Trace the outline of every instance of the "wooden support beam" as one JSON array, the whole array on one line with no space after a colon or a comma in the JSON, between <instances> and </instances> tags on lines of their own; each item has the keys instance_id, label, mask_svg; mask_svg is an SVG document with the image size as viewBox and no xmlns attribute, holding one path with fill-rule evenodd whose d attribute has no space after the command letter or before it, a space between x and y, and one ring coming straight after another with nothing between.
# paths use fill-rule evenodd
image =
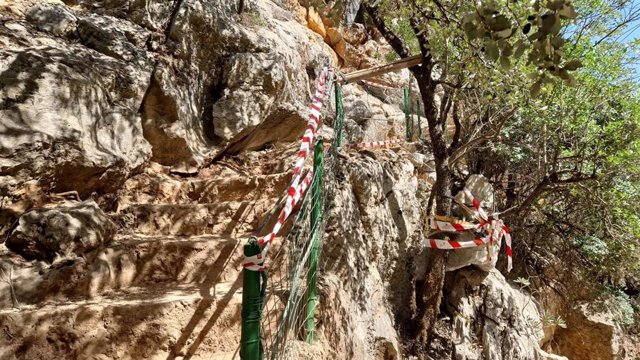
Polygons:
<instances>
[{"instance_id":1,"label":"wooden support beam","mask_svg":"<svg viewBox=\"0 0 640 360\"><path fill-rule=\"evenodd\" d=\"M364 69L353 72L345 75L340 81L344 84L346 84L380 75L397 70L414 66L422 63L422 55L417 55L411 57L405 58L391 63L368 69Z\"/></svg>"}]
</instances>

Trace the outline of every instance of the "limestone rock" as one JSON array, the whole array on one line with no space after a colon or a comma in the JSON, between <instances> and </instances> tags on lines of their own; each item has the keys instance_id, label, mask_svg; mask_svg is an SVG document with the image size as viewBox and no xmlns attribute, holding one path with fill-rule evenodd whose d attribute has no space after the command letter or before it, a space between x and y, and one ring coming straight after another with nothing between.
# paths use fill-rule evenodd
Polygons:
<instances>
[{"instance_id":1,"label":"limestone rock","mask_svg":"<svg viewBox=\"0 0 640 360\"><path fill-rule=\"evenodd\" d=\"M58 36L66 36L75 31L77 20L76 16L64 5L55 3L38 3L28 9L26 15L26 19L30 22L36 25L39 30L48 32Z\"/></svg>"},{"instance_id":2,"label":"limestone rock","mask_svg":"<svg viewBox=\"0 0 640 360\"><path fill-rule=\"evenodd\" d=\"M347 42L345 45L345 51L344 66L349 69L360 69L367 68L369 63L369 59L366 55L361 47L352 45Z\"/></svg>"},{"instance_id":3,"label":"limestone rock","mask_svg":"<svg viewBox=\"0 0 640 360\"><path fill-rule=\"evenodd\" d=\"M306 28L295 21L292 15L271 2L261 1L253 3L253 10L269 27L254 24L249 27L236 18L236 1L213 2L201 0L184 1L176 11L175 20L169 32L169 45L174 59L163 60L159 64L145 104L143 115L146 133L152 138L153 158L166 165L200 166L226 147L229 152L258 148L270 142L291 140L297 137L304 128L301 112L306 110L306 102L310 97L308 87L310 80L305 69L312 73L331 63L330 57L324 53L321 43Z\"/></svg>"},{"instance_id":4,"label":"limestone rock","mask_svg":"<svg viewBox=\"0 0 640 360\"><path fill-rule=\"evenodd\" d=\"M367 39L367 35L366 30L363 24L355 23L349 26L342 28L342 35L345 41L350 44L356 46L364 44Z\"/></svg>"},{"instance_id":5,"label":"limestone rock","mask_svg":"<svg viewBox=\"0 0 640 360\"><path fill-rule=\"evenodd\" d=\"M324 39L327 35L326 30L321 17L318 13L313 7L309 7L307 11L307 26L313 31L318 34Z\"/></svg>"},{"instance_id":6,"label":"limestone rock","mask_svg":"<svg viewBox=\"0 0 640 360\"><path fill-rule=\"evenodd\" d=\"M129 20L138 25L154 30L162 30L167 23L177 3L176 1L156 0L76 0L72 3L86 8L100 15L106 15Z\"/></svg>"},{"instance_id":7,"label":"limestone rock","mask_svg":"<svg viewBox=\"0 0 640 360\"><path fill-rule=\"evenodd\" d=\"M627 352L631 355L635 353L634 349L626 349L622 346L622 331L620 327L614 320L613 314L609 309L616 308L610 304L605 304L599 309L593 304L583 303L576 306L567 320L567 327L557 329L554 338L554 348L557 352L569 355L571 359L607 360L626 359Z\"/></svg>"},{"instance_id":8,"label":"limestone rock","mask_svg":"<svg viewBox=\"0 0 640 360\"><path fill-rule=\"evenodd\" d=\"M356 17L361 4L362 0L346 0L348 1L344 1L344 20L347 25L352 25Z\"/></svg>"},{"instance_id":9,"label":"limestone rock","mask_svg":"<svg viewBox=\"0 0 640 360\"><path fill-rule=\"evenodd\" d=\"M348 56L346 55L347 49L347 45L343 38L341 40L336 43L333 47L334 50L339 57L344 60Z\"/></svg>"},{"instance_id":10,"label":"limestone rock","mask_svg":"<svg viewBox=\"0 0 640 360\"><path fill-rule=\"evenodd\" d=\"M433 161L432 157L431 159L425 155L420 153L413 153L409 158L413 165L418 169L427 169L430 162L434 162Z\"/></svg>"},{"instance_id":11,"label":"limestone rock","mask_svg":"<svg viewBox=\"0 0 640 360\"><path fill-rule=\"evenodd\" d=\"M149 157L149 146L144 138L137 113L145 91L151 71L151 65L139 56L141 52L133 52L129 61L99 53L77 44L72 44L36 31L25 23L25 31L15 32L0 26L0 43L8 45L0 47L0 108L0 151L1 175L16 177L21 182L36 178L41 179L42 188L58 191L77 190L83 197L94 191L108 191L118 187L129 173L144 163Z\"/></svg>"},{"instance_id":12,"label":"limestone rock","mask_svg":"<svg viewBox=\"0 0 640 360\"><path fill-rule=\"evenodd\" d=\"M51 262L55 259L60 257L64 258L80 256L110 241L115 233L115 225L104 213L94 201L88 201L76 205L66 206L49 209L36 210L26 213L20 217L18 225L6 241L6 247L28 259L39 259Z\"/></svg>"},{"instance_id":13,"label":"limestone rock","mask_svg":"<svg viewBox=\"0 0 640 360\"><path fill-rule=\"evenodd\" d=\"M370 119L372 118L374 113L372 107L369 103L364 100L356 100L345 107L345 116L347 116L358 124L362 125Z\"/></svg>"},{"instance_id":14,"label":"limestone rock","mask_svg":"<svg viewBox=\"0 0 640 360\"><path fill-rule=\"evenodd\" d=\"M415 194L418 184L413 165L404 155L397 155L391 150L354 156L343 160L339 165L338 184L334 184L333 197L329 200L328 225L324 239L323 253L326 258L322 285L323 305L336 311L321 313L322 332L330 337L332 346L342 354L349 353L352 359L402 359L396 320L409 315L405 304L412 292L409 277L405 267L408 248L420 224L419 204ZM346 282L342 279L359 279Z\"/></svg>"},{"instance_id":15,"label":"limestone rock","mask_svg":"<svg viewBox=\"0 0 640 360\"><path fill-rule=\"evenodd\" d=\"M77 29L77 33L81 43L88 47L108 56L144 67L149 68L152 64L152 60L145 49L146 40L150 38L151 34L146 30L130 22L107 16L101 16L94 14L88 14L79 18Z\"/></svg>"},{"instance_id":16,"label":"limestone rock","mask_svg":"<svg viewBox=\"0 0 640 360\"><path fill-rule=\"evenodd\" d=\"M302 6L298 4L292 6L293 10L292 8L293 15L296 20L301 23L305 23L307 20L307 9L303 6Z\"/></svg>"},{"instance_id":17,"label":"limestone rock","mask_svg":"<svg viewBox=\"0 0 640 360\"><path fill-rule=\"evenodd\" d=\"M281 105L286 103L287 98L293 99L297 97L296 89L290 84L296 80L290 77L286 59L279 54L239 54L234 56L228 61L225 70L225 81L227 85L220 100L213 106L213 121L214 131L216 135L226 140L231 140L245 129L252 128L265 121L271 121L286 127L281 123L291 121L287 128L298 128L306 123L304 116L298 109ZM278 116L278 119L264 119L271 114ZM304 109L301 103L299 109ZM300 64L290 64L295 66Z\"/></svg>"},{"instance_id":18,"label":"limestone rock","mask_svg":"<svg viewBox=\"0 0 640 360\"><path fill-rule=\"evenodd\" d=\"M342 35L338 29L333 27L327 27L326 30L325 42L331 46L341 59L346 59L347 44L343 38Z\"/></svg>"},{"instance_id":19,"label":"limestone rock","mask_svg":"<svg viewBox=\"0 0 640 360\"><path fill-rule=\"evenodd\" d=\"M501 242L494 242L493 246L486 245L478 247L461 249L451 251L448 258L446 267L447 271L453 271L471 265L475 265L484 271L488 271L495 267L499 256ZM469 177L465 184L465 188L469 190L480 203L484 210L491 213L493 206L493 189L488 180L481 175L474 175ZM465 197L464 192L460 191L454 198L473 209L473 206L470 200ZM464 232L459 234L459 240L464 241L471 241L478 237L469 232ZM459 212L458 216L464 215Z\"/></svg>"},{"instance_id":20,"label":"limestone rock","mask_svg":"<svg viewBox=\"0 0 640 360\"><path fill-rule=\"evenodd\" d=\"M403 137L405 136L405 125L404 114L400 108L386 104L382 101L385 97L386 93L365 92L362 88L354 86L349 86L344 92L343 102L344 106L346 131L349 142L353 142L372 141Z\"/></svg>"},{"instance_id":21,"label":"limestone rock","mask_svg":"<svg viewBox=\"0 0 640 360\"><path fill-rule=\"evenodd\" d=\"M323 126L318 130L317 135L318 139L324 139L322 140L327 144L333 141L335 137L335 133L334 129L328 126Z\"/></svg>"},{"instance_id":22,"label":"limestone rock","mask_svg":"<svg viewBox=\"0 0 640 360\"><path fill-rule=\"evenodd\" d=\"M342 36L337 28L330 27L326 29L326 35L324 38L325 42L331 46L334 47L341 41L343 40Z\"/></svg>"},{"instance_id":23,"label":"limestone rock","mask_svg":"<svg viewBox=\"0 0 640 360\"><path fill-rule=\"evenodd\" d=\"M459 270L449 277L445 285L444 298L449 313L453 314L453 357L457 360L496 359L538 360L542 358L540 350L540 341L543 336L541 311L537 302L528 295L510 286L499 271L494 269L486 273L471 269Z\"/></svg>"}]
</instances>

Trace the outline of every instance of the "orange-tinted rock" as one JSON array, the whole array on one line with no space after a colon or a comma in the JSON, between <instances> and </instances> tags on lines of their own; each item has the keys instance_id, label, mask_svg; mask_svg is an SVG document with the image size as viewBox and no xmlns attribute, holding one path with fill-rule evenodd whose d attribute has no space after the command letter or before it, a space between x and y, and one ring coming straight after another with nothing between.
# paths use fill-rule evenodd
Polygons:
<instances>
[{"instance_id":1,"label":"orange-tinted rock","mask_svg":"<svg viewBox=\"0 0 640 360\"><path fill-rule=\"evenodd\" d=\"M326 37L326 30L322 20L320 16L314 8L310 6L307 13L307 26L313 31L317 33L323 37Z\"/></svg>"},{"instance_id":2,"label":"orange-tinted rock","mask_svg":"<svg viewBox=\"0 0 640 360\"><path fill-rule=\"evenodd\" d=\"M342 39L340 41L333 46L333 48L337 54L337 55L341 57L339 58L346 59L346 46L347 46L346 42Z\"/></svg>"},{"instance_id":3,"label":"orange-tinted rock","mask_svg":"<svg viewBox=\"0 0 640 360\"><path fill-rule=\"evenodd\" d=\"M342 36L338 30L338 29L331 27L327 27L326 30L326 34L324 38L326 43L333 47L342 40L343 40Z\"/></svg>"},{"instance_id":4,"label":"orange-tinted rock","mask_svg":"<svg viewBox=\"0 0 640 360\"><path fill-rule=\"evenodd\" d=\"M355 23L352 26L346 27L342 29L342 35L346 42L353 45L360 45L364 43L367 39L367 34L363 24Z\"/></svg>"}]
</instances>

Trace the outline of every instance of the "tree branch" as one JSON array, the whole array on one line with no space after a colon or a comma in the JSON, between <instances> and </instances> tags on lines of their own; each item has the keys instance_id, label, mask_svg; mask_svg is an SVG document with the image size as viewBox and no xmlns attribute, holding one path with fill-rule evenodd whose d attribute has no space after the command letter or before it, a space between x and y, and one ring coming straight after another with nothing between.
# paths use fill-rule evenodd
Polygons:
<instances>
[{"instance_id":1,"label":"tree branch","mask_svg":"<svg viewBox=\"0 0 640 360\"><path fill-rule=\"evenodd\" d=\"M460 108L459 101L455 101L453 105L452 118L455 126L455 130L450 147L449 145L450 152L452 152L459 147L460 143L460 138L461 130L462 126L460 120L459 115Z\"/></svg>"},{"instance_id":2,"label":"tree branch","mask_svg":"<svg viewBox=\"0 0 640 360\"><path fill-rule=\"evenodd\" d=\"M403 40L398 37L390 28L388 28L383 18L379 13L378 6L371 4L371 0L364 2L365 9L371 18L374 24L378 30L395 51L401 58L405 58L411 56L409 49L406 45Z\"/></svg>"},{"instance_id":3,"label":"tree branch","mask_svg":"<svg viewBox=\"0 0 640 360\"><path fill-rule=\"evenodd\" d=\"M503 115L499 121L494 131L490 134L483 135L469 141L458 148L454 150L449 158L449 165L453 165L468 151L480 144L484 142L489 140L496 139L507 120L515 113L516 109L512 108ZM451 146L448 148L451 150Z\"/></svg>"}]
</instances>

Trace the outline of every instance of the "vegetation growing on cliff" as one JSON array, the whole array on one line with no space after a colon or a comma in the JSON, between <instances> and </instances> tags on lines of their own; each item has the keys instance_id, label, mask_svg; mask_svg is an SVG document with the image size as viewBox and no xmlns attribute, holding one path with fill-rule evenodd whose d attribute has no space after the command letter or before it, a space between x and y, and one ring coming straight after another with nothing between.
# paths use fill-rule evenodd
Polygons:
<instances>
[{"instance_id":1,"label":"vegetation growing on cliff","mask_svg":"<svg viewBox=\"0 0 640 360\"><path fill-rule=\"evenodd\" d=\"M478 173L490 178L498 193L502 214L516 231L519 242L515 249L526 258L529 252L558 254L564 261L581 264L588 276L596 276L602 288L631 303L637 298L640 275L639 257L640 221L639 214L640 175L636 159L640 153L640 103L637 67L640 41L628 39L640 18L640 6L632 1L567 1L563 0L526 2L494 1L467 2L430 0L369 0L364 5L368 18L401 58L422 53L423 63L410 69L419 86L429 126L429 143L436 162L437 181L432 191L435 214L450 215L451 195L460 189L468 175ZM430 272L423 284L416 284L416 308L412 324L421 324L412 330L417 338L425 337L435 322L439 307L446 258L440 255L430 260ZM453 125L453 137L447 137L447 127Z\"/></svg>"}]
</instances>

